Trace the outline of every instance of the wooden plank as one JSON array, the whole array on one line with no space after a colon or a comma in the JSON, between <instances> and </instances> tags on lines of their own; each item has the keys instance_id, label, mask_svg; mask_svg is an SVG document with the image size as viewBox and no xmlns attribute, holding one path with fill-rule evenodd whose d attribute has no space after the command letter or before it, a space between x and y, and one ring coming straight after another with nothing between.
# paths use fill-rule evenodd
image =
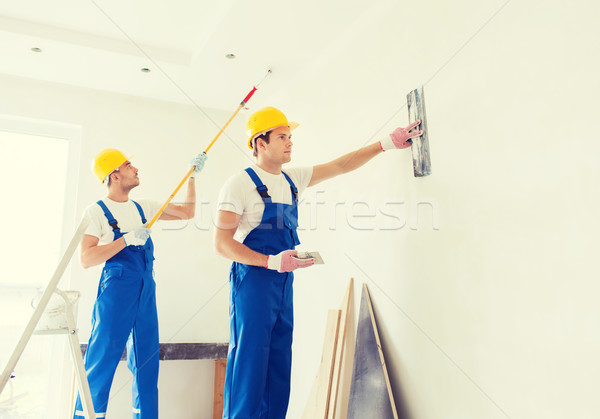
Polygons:
<instances>
[{"instance_id":1,"label":"wooden plank","mask_svg":"<svg viewBox=\"0 0 600 419\"><path fill-rule=\"evenodd\" d=\"M323 350L318 375L310 397L302 416L303 419L326 419L328 412L335 355L338 337L339 324L341 312L340 310L329 310L328 312Z\"/></svg>"},{"instance_id":2,"label":"wooden plank","mask_svg":"<svg viewBox=\"0 0 600 419\"><path fill-rule=\"evenodd\" d=\"M367 286L363 283L363 289L358 323L352 382L347 419L360 419L374 417L381 419L399 419L396 409L385 362L372 306Z\"/></svg>"},{"instance_id":3,"label":"wooden plank","mask_svg":"<svg viewBox=\"0 0 600 419\"><path fill-rule=\"evenodd\" d=\"M348 313L353 292L353 278L351 278L345 295L342 299L339 332L338 331L334 368L331 389L328 413L327 416L328 419L335 419L335 415L336 411L340 377L342 369L343 356L344 352Z\"/></svg>"},{"instance_id":4,"label":"wooden plank","mask_svg":"<svg viewBox=\"0 0 600 419\"><path fill-rule=\"evenodd\" d=\"M227 359L214 359L214 381L213 404L213 419L221 419L223 414L224 404L224 387L226 371L226 367Z\"/></svg>"},{"instance_id":5,"label":"wooden plank","mask_svg":"<svg viewBox=\"0 0 600 419\"><path fill-rule=\"evenodd\" d=\"M316 406L317 394L317 389L319 378L317 374L314 381L309 394L308 401L306 405L302 415L302 419L310 419L314 406Z\"/></svg>"}]
</instances>

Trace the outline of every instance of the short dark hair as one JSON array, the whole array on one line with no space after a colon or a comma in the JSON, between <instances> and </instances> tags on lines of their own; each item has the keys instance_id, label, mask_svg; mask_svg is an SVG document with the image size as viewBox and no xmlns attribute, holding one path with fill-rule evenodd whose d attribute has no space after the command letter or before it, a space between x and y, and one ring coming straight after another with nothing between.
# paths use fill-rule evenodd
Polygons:
<instances>
[{"instance_id":1,"label":"short dark hair","mask_svg":"<svg viewBox=\"0 0 600 419\"><path fill-rule=\"evenodd\" d=\"M106 178L105 181L107 188L109 187L112 182L111 181L111 175L116 171L113 171L109 173Z\"/></svg>"},{"instance_id":2,"label":"short dark hair","mask_svg":"<svg viewBox=\"0 0 600 419\"><path fill-rule=\"evenodd\" d=\"M269 141L270 131L269 131L265 133L257 136L253 141L253 156L256 157L257 157L257 146L256 146L259 139L261 139L267 143L268 145Z\"/></svg>"}]
</instances>

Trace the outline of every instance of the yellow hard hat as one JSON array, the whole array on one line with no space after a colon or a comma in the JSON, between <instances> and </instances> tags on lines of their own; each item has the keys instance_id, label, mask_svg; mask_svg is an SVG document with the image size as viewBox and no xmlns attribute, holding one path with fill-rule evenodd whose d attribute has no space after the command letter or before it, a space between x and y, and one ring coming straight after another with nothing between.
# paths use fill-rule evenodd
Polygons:
<instances>
[{"instance_id":1,"label":"yellow hard hat","mask_svg":"<svg viewBox=\"0 0 600 419\"><path fill-rule=\"evenodd\" d=\"M249 118L246 125L246 132L248 139L248 147L252 149L252 143L253 139L275 128L283 126L288 126L292 131L300 125L295 122L289 122L284 114L274 107L266 107L252 114Z\"/></svg>"},{"instance_id":2,"label":"yellow hard hat","mask_svg":"<svg viewBox=\"0 0 600 419\"><path fill-rule=\"evenodd\" d=\"M127 158L121 151L110 148L104 150L97 154L92 163L92 171L103 184L107 176L125 162L129 160L131 157Z\"/></svg>"}]
</instances>

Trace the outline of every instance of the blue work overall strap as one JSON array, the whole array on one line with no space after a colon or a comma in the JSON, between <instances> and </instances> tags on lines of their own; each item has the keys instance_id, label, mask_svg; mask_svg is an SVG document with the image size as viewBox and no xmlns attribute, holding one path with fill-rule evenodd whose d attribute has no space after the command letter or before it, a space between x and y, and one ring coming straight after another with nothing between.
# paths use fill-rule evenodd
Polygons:
<instances>
[{"instance_id":1,"label":"blue work overall strap","mask_svg":"<svg viewBox=\"0 0 600 419\"><path fill-rule=\"evenodd\" d=\"M245 170L249 175L257 187L258 192L265 203L271 203L272 201L270 196L268 193L268 188L263 184L261 180L256 173L252 168L246 168ZM293 205L297 205L298 199L298 190L294 183L291 179L286 173L282 171L282 173L290 185L292 196Z\"/></svg>"},{"instance_id":2,"label":"blue work overall strap","mask_svg":"<svg viewBox=\"0 0 600 419\"><path fill-rule=\"evenodd\" d=\"M298 198L298 190L295 185L291 179L286 173L282 171L282 175L283 174L290 185L292 193L293 200L293 204L297 206Z\"/></svg>"},{"instance_id":3,"label":"blue work overall strap","mask_svg":"<svg viewBox=\"0 0 600 419\"><path fill-rule=\"evenodd\" d=\"M247 168L246 171L256 186L258 192L263 200L265 206L260 224L246 236L244 243L253 250L266 254L276 254L283 250L292 249L300 243L298 237L296 230L298 226L297 199L297 189L291 179L285 173L284 176L289 184L292 198L292 204L278 203L274 203L268 193L267 188L252 168ZM291 241L287 239L283 239L281 235L275 233L283 233L285 237L290 237Z\"/></svg>"},{"instance_id":4,"label":"blue work overall strap","mask_svg":"<svg viewBox=\"0 0 600 419\"><path fill-rule=\"evenodd\" d=\"M135 201L132 200L132 201L135 205L142 220L142 223L145 224L146 224L147 220L146 219L142 208L140 204L139 204Z\"/></svg>"},{"instance_id":5,"label":"blue work overall strap","mask_svg":"<svg viewBox=\"0 0 600 419\"><path fill-rule=\"evenodd\" d=\"M255 184L258 192L262 199L265 204L273 202L268 192L268 188L263 184L261 180L256 173L252 168L246 168L245 170Z\"/></svg>"},{"instance_id":6,"label":"blue work overall strap","mask_svg":"<svg viewBox=\"0 0 600 419\"><path fill-rule=\"evenodd\" d=\"M154 258L153 254L154 246L151 238L149 238L143 246L127 246L115 255L106 261L105 267L108 267L116 265L120 265L126 268L133 269L140 271L152 271ZM102 209L106 218L113 229L114 236L113 240L117 240L124 235L118 226L118 222L103 201L99 200L97 203ZM146 224L146 219L142 207L136 202L132 200L137 209L143 224Z\"/></svg>"},{"instance_id":7,"label":"blue work overall strap","mask_svg":"<svg viewBox=\"0 0 600 419\"><path fill-rule=\"evenodd\" d=\"M114 240L122 236L120 229L118 226L118 223L102 200L98 200L97 203L101 208L103 210L104 214L107 219L109 224L113 230L115 236Z\"/></svg>"}]
</instances>

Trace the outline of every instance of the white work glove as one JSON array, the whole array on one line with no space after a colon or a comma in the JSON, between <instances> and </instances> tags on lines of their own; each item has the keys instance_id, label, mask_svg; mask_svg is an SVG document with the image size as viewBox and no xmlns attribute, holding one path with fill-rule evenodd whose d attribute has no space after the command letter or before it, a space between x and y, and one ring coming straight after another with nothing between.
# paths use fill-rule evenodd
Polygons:
<instances>
[{"instance_id":1,"label":"white work glove","mask_svg":"<svg viewBox=\"0 0 600 419\"><path fill-rule=\"evenodd\" d=\"M195 166L193 173L190 176L190 178L195 178L195 177L203 168L207 159L207 155L206 152L202 152L192 159L190 163L191 166Z\"/></svg>"},{"instance_id":2,"label":"white work glove","mask_svg":"<svg viewBox=\"0 0 600 419\"><path fill-rule=\"evenodd\" d=\"M143 246L146 242L150 235L150 229L143 227L139 227L123 235L126 246L131 246L129 245L138 246Z\"/></svg>"},{"instance_id":3,"label":"white work glove","mask_svg":"<svg viewBox=\"0 0 600 419\"><path fill-rule=\"evenodd\" d=\"M285 250L276 255L269 255L267 259L267 264L266 268L272 270L276 270L281 273L294 271L295 269L308 267L314 265L314 258L302 259L297 259L297 250Z\"/></svg>"},{"instance_id":4,"label":"white work glove","mask_svg":"<svg viewBox=\"0 0 600 419\"><path fill-rule=\"evenodd\" d=\"M419 125L421 121L416 121L405 128L400 127L394 130L389 136L384 139L380 141L380 146L384 152L388 150L395 149L403 149L411 146L412 142L412 138L422 135L422 131L410 131Z\"/></svg>"}]
</instances>

